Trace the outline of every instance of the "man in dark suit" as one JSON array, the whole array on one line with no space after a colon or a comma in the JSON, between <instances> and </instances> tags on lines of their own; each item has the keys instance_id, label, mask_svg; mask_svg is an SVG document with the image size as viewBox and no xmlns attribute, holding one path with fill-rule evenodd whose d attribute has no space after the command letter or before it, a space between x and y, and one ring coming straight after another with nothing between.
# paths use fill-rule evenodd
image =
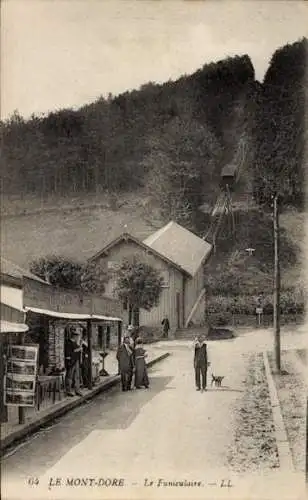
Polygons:
<instances>
[{"instance_id":1,"label":"man in dark suit","mask_svg":"<svg viewBox=\"0 0 308 500\"><path fill-rule=\"evenodd\" d=\"M131 390L131 385L133 376L134 364L134 356L133 349L130 344L130 337L125 336L122 343L119 347L117 351L117 355L116 355L119 365L119 369L121 376L122 391L126 391Z\"/></svg>"},{"instance_id":2,"label":"man in dark suit","mask_svg":"<svg viewBox=\"0 0 308 500\"><path fill-rule=\"evenodd\" d=\"M199 338L195 340L194 349L194 362L195 376L196 390L202 392L206 390L207 380L208 356L207 353L207 346L204 337L200 336ZM202 385L200 384L202 380Z\"/></svg>"},{"instance_id":3,"label":"man in dark suit","mask_svg":"<svg viewBox=\"0 0 308 500\"><path fill-rule=\"evenodd\" d=\"M168 334L170 329L170 325L169 320L167 316L165 316L162 321L161 323L163 328L163 338L168 338Z\"/></svg>"},{"instance_id":4,"label":"man in dark suit","mask_svg":"<svg viewBox=\"0 0 308 500\"><path fill-rule=\"evenodd\" d=\"M65 348L65 357L66 375L66 379L67 395L70 396L79 395L77 396L82 396L80 389L80 361L82 348L79 344L79 335L75 328L72 328L70 333L72 337L66 341ZM74 386L75 395L73 391L73 386Z\"/></svg>"}]
</instances>

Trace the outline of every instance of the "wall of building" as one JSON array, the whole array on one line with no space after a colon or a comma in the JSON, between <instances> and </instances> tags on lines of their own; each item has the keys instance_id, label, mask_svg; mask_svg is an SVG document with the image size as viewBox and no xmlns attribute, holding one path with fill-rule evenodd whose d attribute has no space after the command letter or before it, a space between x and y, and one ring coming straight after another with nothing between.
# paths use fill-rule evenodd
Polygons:
<instances>
[{"instance_id":1,"label":"wall of building","mask_svg":"<svg viewBox=\"0 0 308 500\"><path fill-rule=\"evenodd\" d=\"M177 328L176 294L180 293L180 319L183 315L182 310L182 274L175 268L169 265L158 257L151 253L149 253L132 241L128 240L127 242L122 241L110 249L107 256L100 257L98 261L108 267L110 273L114 267L114 276L111 278L106 287L106 294L110 297L115 297L114 291L116 282L116 269L125 258L129 258L136 257L160 271L163 278L167 286L163 289L158 306L151 309L151 311L140 310L140 325L152 326L156 326L160 328L163 317L167 315L170 323L171 329ZM126 310L126 315L124 322L128 321L128 314Z\"/></svg>"},{"instance_id":2,"label":"wall of building","mask_svg":"<svg viewBox=\"0 0 308 500\"><path fill-rule=\"evenodd\" d=\"M24 279L24 307L33 307L61 312L87 314L97 314L113 316L122 318L123 309L121 302L114 298L105 296L85 295L75 291L60 289L29 279Z\"/></svg>"},{"instance_id":3,"label":"wall of building","mask_svg":"<svg viewBox=\"0 0 308 500\"><path fill-rule=\"evenodd\" d=\"M169 268L169 287L162 290L159 305L160 306L152 308L151 311L140 310L140 325L155 326L161 328L162 319L167 316L169 320L171 332L174 332L178 326L178 314L179 316L180 326L182 326L183 316L183 301L182 297L183 287L182 283L183 277L181 273L173 268ZM177 312L177 294L179 294L178 303L180 308Z\"/></svg>"},{"instance_id":4,"label":"wall of building","mask_svg":"<svg viewBox=\"0 0 308 500\"><path fill-rule=\"evenodd\" d=\"M202 264L197 272L194 277L186 280L185 289L185 319L187 319L199 296L201 291L204 287L204 268Z\"/></svg>"}]
</instances>

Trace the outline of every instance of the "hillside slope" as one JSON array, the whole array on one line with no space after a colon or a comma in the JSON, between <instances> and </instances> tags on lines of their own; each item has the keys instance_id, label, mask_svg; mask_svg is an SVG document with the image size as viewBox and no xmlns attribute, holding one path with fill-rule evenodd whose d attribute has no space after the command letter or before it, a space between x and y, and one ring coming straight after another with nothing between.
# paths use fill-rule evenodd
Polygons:
<instances>
[{"instance_id":1,"label":"hillside slope","mask_svg":"<svg viewBox=\"0 0 308 500\"><path fill-rule=\"evenodd\" d=\"M106 244L123 232L129 232L141 239L145 238L158 228L148 219L145 207L146 198L134 196L121 199L122 206L116 211L106 207L107 203L106 197L100 197L101 206L98 206L99 202L96 198L97 207L93 207L93 198L87 201L84 197L82 205L78 197L71 205L66 199L66 209L53 205L45 207L45 211L39 209L40 203L32 200L32 210L22 215L14 216L12 206L10 211L11 215L2 218L2 225L1 251L3 256L19 264L27 267L31 261L35 258L53 254L60 255L83 261L89 258L101 249ZM79 206L76 205L79 200Z\"/></svg>"},{"instance_id":2,"label":"hillside slope","mask_svg":"<svg viewBox=\"0 0 308 500\"><path fill-rule=\"evenodd\" d=\"M64 209L59 206L47 207L47 212L41 211L32 203L32 213L16 216L12 215L2 218L2 255L22 266L28 266L33 259L53 254L60 255L83 261L89 258L121 233L128 232L143 240L164 223L154 216L154 207L149 208L144 193L135 194L119 199L120 206L116 211L106 207L108 199L100 197L101 206L93 207L93 199L77 199ZM232 240L227 230L222 234L217 254L212 258L207 266L208 277L223 275L232 268L237 268L241 274L241 283L247 284L247 288L271 287L272 269L271 224L270 220L256 219L253 211L246 211L242 219L237 215L236 222L236 239ZM303 285L304 281L303 273L304 237L304 226L307 214L288 209L281 217L282 239L282 284L289 287ZM256 250L255 257L249 258L244 249L252 245Z\"/></svg>"}]
</instances>

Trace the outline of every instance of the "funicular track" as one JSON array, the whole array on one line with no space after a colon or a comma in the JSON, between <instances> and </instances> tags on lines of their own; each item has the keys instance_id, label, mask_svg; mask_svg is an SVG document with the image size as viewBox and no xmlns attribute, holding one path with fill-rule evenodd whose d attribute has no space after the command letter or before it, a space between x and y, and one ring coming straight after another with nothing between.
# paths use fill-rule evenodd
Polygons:
<instances>
[{"instance_id":1,"label":"funicular track","mask_svg":"<svg viewBox=\"0 0 308 500\"><path fill-rule=\"evenodd\" d=\"M239 145L234 159L231 165L225 165L222 170L221 175L222 181L224 178L224 171L229 168L229 172L231 169L231 174L227 172L228 181L222 185L222 189L215 202L210 213L210 223L208 229L202 238L213 245L214 254L215 252L217 239L228 215L231 217L232 233L235 231L234 215L232 209L232 192L239 180L242 169L246 158L245 138L243 135L239 141Z\"/></svg>"}]
</instances>

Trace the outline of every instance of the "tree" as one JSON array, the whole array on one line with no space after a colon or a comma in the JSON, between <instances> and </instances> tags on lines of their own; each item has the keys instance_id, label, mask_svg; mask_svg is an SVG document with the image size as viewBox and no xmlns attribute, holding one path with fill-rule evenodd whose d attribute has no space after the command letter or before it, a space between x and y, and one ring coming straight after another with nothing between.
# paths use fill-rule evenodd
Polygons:
<instances>
[{"instance_id":1,"label":"tree","mask_svg":"<svg viewBox=\"0 0 308 500\"><path fill-rule=\"evenodd\" d=\"M82 263L59 256L51 255L31 262L30 267L31 272L37 276L48 281L52 285L67 289L76 290L86 293L91 293L96 294L103 293L105 289L105 284L108 280L108 273L101 265L90 262Z\"/></svg>"},{"instance_id":2,"label":"tree","mask_svg":"<svg viewBox=\"0 0 308 500\"><path fill-rule=\"evenodd\" d=\"M115 290L119 298L128 303L131 313L139 323L139 309L144 309L148 311L158 305L162 288L163 280L158 270L146 263L138 261L136 258L132 258L123 261L117 272L117 282ZM140 326L137 323L135 326Z\"/></svg>"},{"instance_id":3,"label":"tree","mask_svg":"<svg viewBox=\"0 0 308 500\"><path fill-rule=\"evenodd\" d=\"M104 293L105 289L105 285L109 278L109 274L106 268L102 264L94 262L87 262L83 267L83 271L81 275L81 287L84 292L89 293L97 294Z\"/></svg>"},{"instance_id":4,"label":"tree","mask_svg":"<svg viewBox=\"0 0 308 500\"><path fill-rule=\"evenodd\" d=\"M143 162L147 173L148 183L148 189L152 197L160 208L162 217L166 220L172 219L192 229L195 227L198 209L202 202L205 192L211 191L208 186L212 186L215 178L219 179L218 168L221 148L214 134L206 127L197 122L182 118L176 117L157 134L149 140L148 145L149 151Z\"/></svg>"},{"instance_id":5,"label":"tree","mask_svg":"<svg viewBox=\"0 0 308 500\"><path fill-rule=\"evenodd\" d=\"M294 44L285 46L275 52L273 56L268 70L265 76L256 118L257 128L257 135L254 168L255 172L254 189L257 201L271 207L273 214L274 256L274 288L273 292L274 306L275 357L277 370L279 373L281 368L280 351L280 275L280 238L279 215L283 205L290 201L294 203L302 201L304 192L304 154L305 132L305 99L307 39L303 40Z\"/></svg>"},{"instance_id":6,"label":"tree","mask_svg":"<svg viewBox=\"0 0 308 500\"><path fill-rule=\"evenodd\" d=\"M307 39L301 41L278 49L274 54L260 90L256 112L254 170L254 193L257 201L270 203L274 192L279 193L280 201L299 205L303 200L304 192L305 109L306 93L306 57L308 45Z\"/></svg>"},{"instance_id":7,"label":"tree","mask_svg":"<svg viewBox=\"0 0 308 500\"><path fill-rule=\"evenodd\" d=\"M27 121L15 113L11 119L0 124L2 141L3 191L9 194L35 194L40 196L57 195L66 195L70 192L83 192L107 190L118 192L144 187L148 181L142 160L149 154L155 156L155 151L147 148L152 137L158 136L165 152L169 141L172 146L172 161L176 161L176 150L187 152L187 139L194 137L191 153L195 153L198 162L199 147L197 135L210 145L208 130L218 137L223 146L233 142L233 120L235 103L242 95L248 83L254 79L254 71L248 56L230 58L205 66L191 75L184 75L177 80L158 84L149 83L141 88L105 99L101 97L95 102L86 105L77 110L64 109L49 113L45 116L33 116ZM215 189L216 178L202 184L207 196ZM202 158L203 174L212 170L207 158ZM177 128L175 120L180 120L184 125ZM192 202L185 199L184 204L191 206ZM193 131L199 126L199 134Z\"/></svg>"}]
</instances>

